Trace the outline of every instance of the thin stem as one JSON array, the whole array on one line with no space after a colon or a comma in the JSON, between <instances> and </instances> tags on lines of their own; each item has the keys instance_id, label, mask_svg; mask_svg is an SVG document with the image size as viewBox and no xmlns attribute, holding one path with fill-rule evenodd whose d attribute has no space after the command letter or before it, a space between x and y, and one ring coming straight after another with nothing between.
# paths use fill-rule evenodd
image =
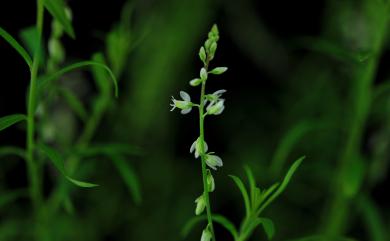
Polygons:
<instances>
[{"instance_id":1,"label":"thin stem","mask_svg":"<svg viewBox=\"0 0 390 241\"><path fill-rule=\"evenodd\" d=\"M40 55L41 55L39 49L34 54L33 64L31 69L30 84L28 99L27 128L27 157L28 171L30 182L30 194L33 205L35 210L39 209L42 199L41 194L39 176L39 167L38 163L34 160L34 156L35 140L34 142L35 124L34 115L36 103L36 82L38 74ZM42 0L37 0L37 18L36 27L38 31L38 42L41 42L43 25L43 4Z\"/></svg>"},{"instance_id":2,"label":"thin stem","mask_svg":"<svg viewBox=\"0 0 390 241\"><path fill-rule=\"evenodd\" d=\"M34 54L33 62L31 70L30 81L30 85L28 98L27 117L27 131L26 135L27 143L27 163L29 183L30 187L29 186L30 197L33 205L34 213L37 223L36 231L37 239L40 239L41 221L41 212L42 196L40 172L40 166L38 161L34 159L35 139L34 141L35 129L35 122L34 117L36 102L36 84L38 73L39 65L39 61L41 57L41 53L39 49L37 49ZM38 33L38 43L42 42L41 41L43 29L43 24L44 8L42 0L37 0L37 15L36 26Z\"/></svg>"},{"instance_id":3,"label":"thin stem","mask_svg":"<svg viewBox=\"0 0 390 241\"><path fill-rule=\"evenodd\" d=\"M209 199L209 194L207 181L207 177L206 164L205 157L204 142L205 144L204 137L204 109L205 101L204 103L205 95L205 91L206 81L205 79L202 83L201 92L200 102L199 113L199 118L200 140L200 147L202 171L203 185L203 189L204 189L203 193L206 205L206 209L207 215L208 225L211 231L212 235L212 240L216 241L213 224L212 220L212 216L211 207ZM206 72L208 68L208 62L206 62L205 66Z\"/></svg>"}]
</instances>

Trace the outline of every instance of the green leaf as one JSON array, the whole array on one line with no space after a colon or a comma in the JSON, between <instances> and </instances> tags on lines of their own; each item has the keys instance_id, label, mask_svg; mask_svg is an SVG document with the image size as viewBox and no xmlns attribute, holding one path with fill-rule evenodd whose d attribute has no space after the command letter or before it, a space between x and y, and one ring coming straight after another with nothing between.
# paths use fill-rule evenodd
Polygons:
<instances>
[{"instance_id":1,"label":"green leaf","mask_svg":"<svg viewBox=\"0 0 390 241\"><path fill-rule=\"evenodd\" d=\"M69 176L66 171L64 165L63 159L59 153L57 151L50 147L43 144L38 145L43 152L54 165L61 174L67 179L74 184L80 187L89 188L95 187L99 185L91 183L90 183L77 180Z\"/></svg>"},{"instance_id":2,"label":"green leaf","mask_svg":"<svg viewBox=\"0 0 390 241\"><path fill-rule=\"evenodd\" d=\"M108 76L109 77L107 73L104 69L100 68L93 67L92 69L92 73L94 78L95 83L99 90L99 93L104 96L109 96L110 94L110 90L112 87L111 83L107 81ZM105 59L103 54L101 53L96 53L92 55L92 60L98 63L105 64Z\"/></svg>"},{"instance_id":3,"label":"green leaf","mask_svg":"<svg viewBox=\"0 0 390 241\"><path fill-rule=\"evenodd\" d=\"M222 74L228 70L228 68L226 67L219 67L215 68L209 72L209 73L213 74L218 75Z\"/></svg>"},{"instance_id":4,"label":"green leaf","mask_svg":"<svg viewBox=\"0 0 390 241\"><path fill-rule=\"evenodd\" d=\"M2 28L0 26L0 36L4 38L17 52L21 55L31 70L32 64L32 59L25 49L8 33Z\"/></svg>"},{"instance_id":5,"label":"green leaf","mask_svg":"<svg viewBox=\"0 0 390 241\"><path fill-rule=\"evenodd\" d=\"M275 228L274 224L272 220L267 218L256 218L255 223L256 223L255 226L262 224L262 225L267 236L268 240L271 240L273 237L275 233Z\"/></svg>"},{"instance_id":6,"label":"green leaf","mask_svg":"<svg viewBox=\"0 0 390 241\"><path fill-rule=\"evenodd\" d=\"M44 77L40 82L39 86L38 87L40 92L45 89L49 82L57 79L64 74L73 70L91 66L94 67L98 67L106 70L107 72L110 76L112 80L114 85L115 95L117 98L118 94L118 86L116 77L115 77L110 68L103 64L93 61L80 61L82 62L75 63L63 68L55 73L49 75Z\"/></svg>"},{"instance_id":7,"label":"green leaf","mask_svg":"<svg viewBox=\"0 0 390 241\"><path fill-rule=\"evenodd\" d=\"M263 191L263 192L260 197L257 201L256 205L254 209L258 209L256 208L259 207L262 202L267 199L267 197L273 193L279 185L279 183L274 183L271 187Z\"/></svg>"},{"instance_id":8,"label":"green leaf","mask_svg":"<svg viewBox=\"0 0 390 241\"><path fill-rule=\"evenodd\" d=\"M18 156L23 159L25 160L26 158L26 153L24 149L18 147L12 146L2 146L4 147L0 147L0 157L3 156L10 155L14 155Z\"/></svg>"},{"instance_id":9,"label":"green leaf","mask_svg":"<svg viewBox=\"0 0 390 241\"><path fill-rule=\"evenodd\" d=\"M36 26L31 26L20 30L19 35L30 56L33 56L36 51L40 51L39 55L38 55L41 59L40 58L39 64L43 66L45 64L44 59L44 55L45 53L44 48L40 42L39 34L37 30Z\"/></svg>"},{"instance_id":10,"label":"green leaf","mask_svg":"<svg viewBox=\"0 0 390 241\"><path fill-rule=\"evenodd\" d=\"M27 119L25 115L21 114L12 114L14 115L10 115L3 117L0 118L0 131L1 131L19 122L23 121Z\"/></svg>"},{"instance_id":11,"label":"green leaf","mask_svg":"<svg viewBox=\"0 0 390 241\"><path fill-rule=\"evenodd\" d=\"M345 171L344 174L342 181L342 189L344 193L345 196L350 197L354 197L357 193L359 190L364 179L365 172L366 168L365 161L360 156L356 155L356 156L353 160Z\"/></svg>"},{"instance_id":12,"label":"green leaf","mask_svg":"<svg viewBox=\"0 0 390 241\"><path fill-rule=\"evenodd\" d=\"M115 154L111 154L110 156L112 160L114 165L121 176L133 197L136 204L140 204L142 200L140 185L139 179L133 169L126 160L122 156Z\"/></svg>"},{"instance_id":13,"label":"green leaf","mask_svg":"<svg viewBox=\"0 0 390 241\"><path fill-rule=\"evenodd\" d=\"M223 227L230 232L234 239L235 241L238 237L238 232L234 225L228 219L221 215L217 215L215 214L213 215L212 216L212 220L217 223L218 223ZM196 216L191 218L184 226L181 232L181 235L183 239L188 236L188 235L195 226L196 225L202 221L207 221L207 217L206 215L202 215L200 216Z\"/></svg>"},{"instance_id":14,"label":"green leaf","mask_svg":"<svg viewBox=\"0 0 390 241\"><path fill-rule=\"evenodd\" d=\"M78 116L79 118L85 122L88 118L88 114L83 104L79 99L73 92L66 88L59 88L59 91L61 95L62 95L69 106Z\"/></svg>"},{"instance_id":15,"label":"green leaf","mask_svg":"<svg viewBox=\"0 0 390 241\"><path fill-rule=\"evenodd\" d=\"M246 213L248 215L250 214L251 210L250 201L247 190L246 189L243 183L240 178L237 177L233 175L229 175L233 180L236 184L240 191L243 197L245 205Z\"/></svg>"},{"instance_id":16,"label":"green leaf","mask_svg":"<svg viewBox=\"0 0 390 241\"><path fill-rule=\"evenodd\" d=\"M264 204L262 204L260 208L257 212L257 215L255 216L259 216L260 213L275 199L284 191L293 175L302 162L305 158L304 156L300 158L292 164L280 186L278 188L270 197L270 198L265 201Z\"/></svg>"},{"instance_id":17,"label":"green leaf","mask_svg":"<svg viewBox=\"0 0 390 241\"><path fill-rule=\"evenodd\" d=\"M248 167L250 166L245 165L244 167L250 186L250 191L251 205L253 208L256 202L256 184L254 176L252 170Z\"/></svg>"},{"instance_id":18,"label":"green leaf","mask_svg":"<svg viewBox=\"0 0 390 241\"><path fill-rule=\"evenodd\" d=\"M68 17L66 13L66 6L63 1L64 0L44 0L44 5L53 17L55 19L62 25L65 31L68 35L74 39L75 38L75 34L72 26L71 21Z\"/></svg>"}]
</instances>

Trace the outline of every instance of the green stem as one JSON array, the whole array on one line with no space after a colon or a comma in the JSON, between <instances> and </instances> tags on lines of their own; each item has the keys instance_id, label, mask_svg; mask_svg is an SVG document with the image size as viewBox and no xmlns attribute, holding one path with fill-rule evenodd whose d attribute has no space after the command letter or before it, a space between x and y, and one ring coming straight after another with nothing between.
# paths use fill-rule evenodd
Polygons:
<instances>
[{"instance_id":1,"label":"green stem","mask_svg":"<svg viewBox=\"0 0 390 241\"><path fill-rule=\"evenodd\" d=\"M34 210L35 218L38 219L37 228L39 231L40 210L42 202L42 196L40 172L40 167L38 161L34 159L35 139L34 141L35 127L35 122L34 118L36 102L36 89L39 65L39 61L41 56L40 50L38 48L34 54L33 64L32 64L30 80L30 85L28 98L27 117L27 161L28 174L30 185L29 191ZM37 15L36 26L38 33L38 43L42 42L41 41L43 29L43 17L44 9L42 0L37 0Z\"/></svg>"},{"instance_id":2,"label":"green stem","mask_svg":"<svg viewBox=\"0 0 390 241\"><path fill-rule=\"evenodd\" d=\"M199 111L199 118L200 140L200 147L202 171L203 185L203 193L206 205L206 208L208 224L212 234L212 240L216 241L213 224L212 219L211 205L210 204L208 187L207 180L207 174L205 157L204 142L205 144L204 137L204 109L205 101L204 103L205 95L205 91L206 81L205 79L202 83L201 89L201 93ZM205 65L206 72L208 68L208 61Z\"/></svg>"}]
</instances>

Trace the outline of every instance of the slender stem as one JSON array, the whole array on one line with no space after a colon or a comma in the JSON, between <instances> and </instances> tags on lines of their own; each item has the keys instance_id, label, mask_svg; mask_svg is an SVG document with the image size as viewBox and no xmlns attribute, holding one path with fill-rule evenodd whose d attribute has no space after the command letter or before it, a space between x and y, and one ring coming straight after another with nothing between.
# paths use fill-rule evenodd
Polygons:
<instances>
[{"instance_id":1,"label":"slender stem","mask_svg":"<svg viewBox=\"0 0 390 241\"><path fill-rule=\"evenodd\" d=\"M201 92L200 102L199 113L199 118L200 140L200 147L202 171L203 185L203 189L204 189L203 193L206 205L206 210L207 214L208 224L212 234L212 240L216 241L213 224L212 219L211 205L210 204L208 186L207 181L207 177L206 164L205 157L204 142L205 144L204 137L204 117L205 119L204 111L205 101L204 103L205 95L205 91L206 81L205 79L202 83ZM208 61L205 65L206 72L208 68Z\"/></svg>"},{"instance_id":2,"label":"slender stem","mask_svg":"<svg viewBox=\"0 0 390 241\"><path fill-rule=\"evenodd\" d=\"M35 124L34 115L36 103L36 84L38 73L39 64L40 56L40 52L38 48L34 54L33 64L31 69L30 84L28 99L27 128L27 155L28 171L30 182L30 193L31 197L35 210L39 209L40 204L42 200L40 187L39 174L39 167L38 163L34 160L34 156L35 140L34 142ZM43 4L42 0L37 0L37 18L36 27L38 31L38 42L41 42L42 31L43 27Z\"/></svg>"}]
</instances>

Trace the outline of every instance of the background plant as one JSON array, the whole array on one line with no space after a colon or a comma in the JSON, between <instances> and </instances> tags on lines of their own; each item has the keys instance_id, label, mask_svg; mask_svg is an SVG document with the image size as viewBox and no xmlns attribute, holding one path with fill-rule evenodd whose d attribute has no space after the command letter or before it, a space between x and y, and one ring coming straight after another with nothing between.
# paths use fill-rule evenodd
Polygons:
<instances>
[{"instance_id":1,"label":"background plant","mask_svg":"<svg viewBox=\"0 0 390 241\"><path fill-rule=\"evenodd\" d=\"M291 160L296 160L303 152L307 158L282 196L265 209L262 216L272 218L276 229L274 240L298 240L302 237L311 236L311 240L344 240L342 236L357 240L388 240L389 223L387 190L389 150L388 66L387 10L387 1L357 0L338 1L331 0L283 2L267 1L152 0L148 1L133 1L130 35L138 44L126 61L120 79L121 94L106 111L92 140L92 146L103 142L118 143L137 143L147 153L142 158L134 157L132 165L142 182L142 205L136 206L114 166L101 155L79 162L84 173L75 173L74 177L100 184L99 188L89 190L70 188L75 211L72 216L60 209L50 228L59 240L159 240L182 240L178 232L193 214L194 193L201 194L201 177L188 157L188 150L198 133L196 120L192 118L182 118L167 111L168 97L177 94L175 90L183 88L183 76L196 76L202 66L195 60L204 35L214 21L219 23L221 39L214 62L229 66L229 73L208 83L208 89L228 89L224 95L229 101L221 120L217 117L207 119L207 140L227 164L214 176L218 192L210 196L214 213L222 214L238 228L242 220L243 208L241 195L235 188L228 175L241 173L243 164L250 166L260 187L269 187L285 173ZM66 51L64 67L81 59L88 60L95 52L104 52L107 63L115 73L107 54L107 34L122 22L120 14L125 1L96 2L68 0L67 4L72 11L72 23L78 40L73 41L66 34L61 37L61 43ZM348 174L343 177L343 189L358 191L347 198L348 208L339 229L340 237L323 237L332 219L330 209L336 195L345 196L339 184L339 168L354 118L357 84L366 71L367 62L374 60L376 66L371 72L369 111L360 127L359 138L355 139L354 150L362 159L353 157ZM25 112L25 97L29 76L22 59L4 40L0 40L2 86L0 88L0 116ZM1 1L0 6L0 26L17 39L28 50L20 31L35 22L35 2ZM23 194L0 208L0 234L19 233L20 227L31 228L31 220L26 218L25 210L30 210L28 198ZM5 197L9 190L22 191L27 185L25 165L16 155L1 157L0 182L0 196ZM64 82L68 88L72 78L78 85L71 91L80 98L86 109L90 111L93 98L98 92L89 71L76 71L56 83ZM24 147L24 125L21 123L1 131L0 144ZM49 164L44 170L46 195L57 180L65 181ZM233 240L232 236L216 222L215 231L219 240ZM205 225L196 225L186 240L198 240ZM50 37L51 18L46 11L44 34L46 42ZM260 227L253 232L252 239L267 239L265 232ZM83 124L78 118L73 118L77 137ZM199 93L196 89L190 87L187 91L191 97ZM64 144L57 145L61 153L66 153ZM378 40L382 43L380 48L372 48ZM153 232L145 231L150 226L154 227Z\"/></svg>"}]
</instances>

